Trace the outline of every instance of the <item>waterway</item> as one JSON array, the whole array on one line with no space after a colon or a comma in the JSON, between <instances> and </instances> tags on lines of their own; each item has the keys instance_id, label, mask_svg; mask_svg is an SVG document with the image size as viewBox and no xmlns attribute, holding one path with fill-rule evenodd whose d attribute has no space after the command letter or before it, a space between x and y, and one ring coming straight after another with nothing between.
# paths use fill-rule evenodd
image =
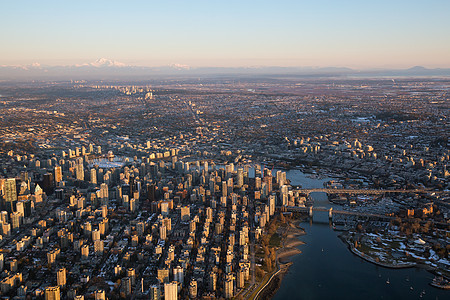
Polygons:
<instances>
[{"instance_id":1,"label":"waterway","mask_svg":"<svg viewBox=\"0 0 450 300\"><path fill-rule=\"evenodd\" d=\"M373 299L449 299L450 292L434 288L429 285L434 275L422 269L415 268L403 269L392 269L380 267L365 261L351 253L346 246L338 237L339 232L333 231L329 224L328 213L315 212L312 222L308 221L299 224L306 230L306 235L299 238L307 244L297 247L303 252L292 258L293 264L283 279L280 287L273 299L277 300L292 299L362 299L366 300ZM330 178L318 179L311 178L297 170L286 171L287 178L295 185L300 185L304 188L319 188ZM329 202L325 193L313 193L314 205L324 207L337 207Z\"/></svg>"}]
</instances>

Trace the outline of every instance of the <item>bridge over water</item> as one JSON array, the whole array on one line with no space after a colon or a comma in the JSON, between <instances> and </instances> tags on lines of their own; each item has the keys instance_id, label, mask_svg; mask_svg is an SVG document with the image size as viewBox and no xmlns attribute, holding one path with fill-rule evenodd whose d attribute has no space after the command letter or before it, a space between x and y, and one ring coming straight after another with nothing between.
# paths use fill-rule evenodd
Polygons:
<instances>
[{"instance_id":1,"label":"bridge over water","mask_svg":"<svg viewBox=\"0 0 450 300\"><path fill-rule=\"evenodd\" d=\"M440 193L443 191L434 191L423 189L412 189L408 190L400 189L391 190L383 189L340 189L320 188L316 188L314 189L300 189L299 191L303 193L308 194L315 192L324 192L330 194L375 194L398 193Z\"/></svg>"},{"instance_id":2,"label":"bridge over water","mask_svg":"<svg viewBox=\"0 0 450 300\"><path fill-rule=\"evenodd\" d=\"M328 212L331 219L333 214L348 215L366 217L378 218L383 219L392 219L395 217L378 214L367 213L352 211L337 210L332 208L318 207L314 207L312 206L308 207L286 206L277 206L277 209L279 209L283 211L294 212L304 212L308 213L312 218L313 212Z\"/></svg>"}]
</instances>

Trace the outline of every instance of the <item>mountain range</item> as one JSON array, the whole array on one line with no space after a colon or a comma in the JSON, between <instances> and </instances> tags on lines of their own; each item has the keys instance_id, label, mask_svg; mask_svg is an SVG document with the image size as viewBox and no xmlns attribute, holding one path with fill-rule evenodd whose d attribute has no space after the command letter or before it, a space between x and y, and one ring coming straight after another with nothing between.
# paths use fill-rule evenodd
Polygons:
<instances>
[{"instance_id":1,"label":"mountain range","mask_svg":"<svg viewBox=\"0 0 450 300\"><path fill-rule=\"evenodd\" d=\"M175 64L159 67L155 67L133 66L107 59L102 58L93 62L75 65L65 66L46 66L38 63L22 66L12 66L0 65L0 80L5 81L22 80L20 81L35 80L78 80L82 79L89 80L109 80L142 79L168 76L172 77L183 76L181 77L198 76L222 76L226 75L245 76L257 75L258 76L291 76L312 77L349 76L368 77L391 76L403 76L407 77L420 76L450 76L450 68L437 68L431 69L419 66L406 69L373 69L359 70L342 67L324 67L320 68L308 67L202 67L195 68L179 64Z\"/></svg>"}]
</instances>

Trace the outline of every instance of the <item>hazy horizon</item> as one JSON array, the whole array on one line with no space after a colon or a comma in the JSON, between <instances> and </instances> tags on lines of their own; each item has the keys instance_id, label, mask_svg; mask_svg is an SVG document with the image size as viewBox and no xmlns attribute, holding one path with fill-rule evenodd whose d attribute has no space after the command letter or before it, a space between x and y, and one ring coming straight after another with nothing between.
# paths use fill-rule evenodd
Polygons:
<instances>
[{"instance_id":1,"label":"hazy horizon","mask_svg":"<svg viewBox=\"0 0 450 300\"><path fill-rule=\"evenodd\" d=\"M328 65L324 66L304 65L291 65L287 66L277 65L251 65L229 66L212 65L198 66L185 65L185 64L172 63L163 65L150 65L126 64L121 61L112 60L107 58L99 58L93 61L88 61L70 64L63 64L51 63L47 64L36 61L34 62L23 64L0 64L0 67L34 68L45 67L119 67L117 68L125 67L148 68L159 68L170 67L182 69L186 69L229 68L243 69L248 68L248 69L255 68L283 68L302 69L309 70L333 68L340 69L351 69L357 71L395 70L393 69L404 70L420 67L428 69L449 69L446 67L433 67L421 65L411 65L400 67L359 67L351 67L343 65Z\"/></svg>"},{"instance_id":2,"label":"hazy horizon","mask_svg":"<svg viewBox=\"0 0 450 300\"><path fill-rule=\"evenodd\" d=\"M126 4L120 1L79 1L72 3L57 1L4 1L0 6L3 13L0 24L5 29L1 31L0 65L28 65L36 62L45 65L73 65L87 63L103 57L129 65L156 67L174 64L187 65L193 67L239 67L262 66L299 67L305 66L322 67L334 66L360 69L375 68L406 68L419 65L430 68L450 68L450 38L448 34L450 23L447 13L450 9L450 1L381 1L368 3L359 1L283 1L275 2L267 1L172 1L168 3L157 1L136 1Z\"/></svg>"}]
</instances>

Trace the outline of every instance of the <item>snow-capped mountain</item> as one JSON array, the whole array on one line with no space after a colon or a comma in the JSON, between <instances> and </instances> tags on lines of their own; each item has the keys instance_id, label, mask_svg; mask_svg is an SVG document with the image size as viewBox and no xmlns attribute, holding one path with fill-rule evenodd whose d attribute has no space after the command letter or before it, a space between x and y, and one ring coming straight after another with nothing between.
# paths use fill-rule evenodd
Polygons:
<instances>
[{"instance_id":1,"label":"snow-capped mountain","mask_svg":"<svg viewBox=\"0 0 450 300\"><path fill-rule=\"evenodd\" d=\"M127 65L123 63L108 59L104 58L100 58L90 63L86 63L79 65L74 65L81 67L81 66L102 67L126 67Z\"/></svg>"}]
</instances>

